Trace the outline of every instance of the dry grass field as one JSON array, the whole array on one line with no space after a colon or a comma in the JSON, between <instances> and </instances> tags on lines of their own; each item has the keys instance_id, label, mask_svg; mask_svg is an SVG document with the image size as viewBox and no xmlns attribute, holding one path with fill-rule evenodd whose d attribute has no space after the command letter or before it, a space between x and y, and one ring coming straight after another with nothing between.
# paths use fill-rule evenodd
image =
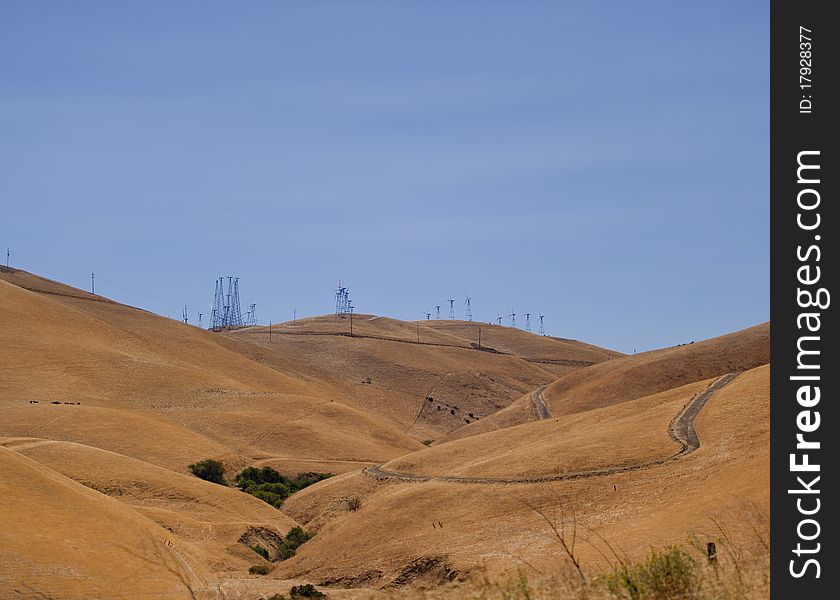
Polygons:
<instances>
[{"instance_id":1,"label":"dry grass field","mask_svg":"<svg viewBox=\"0 0 840 600\"><path fill-rule=\"evenodd\" d=\"M353 337L347 319L327 316L274 325L214 334L20 271L0 269L0 521L0 587L3 598L265 598L314 582L332 598L488 598L617 597L597 578L622 562L645 561L652 549L719 543L722 567L737 575L745 597L763 597L769 502L769 323L697 343L630 356L577 341L537 336L517 329L460 321L405 322L372 315L353 315ZM286 475L318 471L336 475L291 495L279 510L243 491L194 477L187 466L207 458L222 461L229 480L246 466L270 466ZM252 547L279 547L297 526L316 534L285 561L266 561ZM700 445L685 452L678 423L690 422ZM266 575L248 572L259 565Z\"/></svg>"}]
</instances>

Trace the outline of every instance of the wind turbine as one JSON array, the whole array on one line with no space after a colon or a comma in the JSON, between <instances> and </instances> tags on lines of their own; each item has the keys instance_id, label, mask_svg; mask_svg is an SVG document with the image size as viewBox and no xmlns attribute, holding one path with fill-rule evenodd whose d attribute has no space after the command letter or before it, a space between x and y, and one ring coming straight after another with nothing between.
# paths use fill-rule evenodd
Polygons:
<instances>
[{"instance_id":1,"label":"wind turbine","mask_svg":"<svg viewBox=\"0 0 840 600\"><path fill-rule=\"evenodd\" d=\"M541 336L545 336L544 321L543 323L544 317L544 316L541 312L539 315L539 335Z\"/></svg>"},{"instance_id":2,"label":"wind turbine","mask_svg":"<svg viewBox=\"0 0 840 600\"><path fill-rule=\"evenodd\" d=\"M512 308L512 313L506 316L511 317L511 327L516 327L516 323L515 319L516 315L515 310L516 309Z\"/></svg>"},{"instance_id":3,"label":"wind turbine","mask_svg":"<svg viewBox=\"0 0 840 600\"><path fill-rule=\"evenodd\" d=\"M526 312L525 314L526 320L525 330L528 332L531 332L530 321L530 313Z\"/></svg>"},{"instance_id":4,"label":"wind turbine","mask_svg":"<svg viewBox=\"0 0 840 600\"><path fill-rule=\"evenodd\" d=\"M425 312L422 314L425 314L427 322L429 320L430 320L431 313L429 312Z\"/></svg>"},{"instance_id":5,"label":"wind turbine","mask_svg":"<svg viewBox=\"0 0 840 600\"><path fill-rule=\"evenodd\" d=\"M503 317L497 312L497 324L500 325L501 325L502 319Z\"/></svg>"},{"instance_id":6,"label":"wind turbine","mask_svg":"<svg viewBox=\"0 0 840 600\"><path fill-rule=\"evenodd\" d=\"M440 320L440 313L441 305L437 305L435 306L436 312L436 320Z\"/></svg>"},{"instance_id":7,"label":"wind turbine","mask_svg":"<svg viewBox=\"0 0 840 600\"><path fill-rule=\"evenodd\" d=\"M450 305L449 312L449 319L454 321L455 317L454 304L455 300L451 298L448 301Z\"/></svg>"},{"instance_id":8,"label":"wind turbine","mask_svg":"<svg viewBox=\"0 0 840 600\"><path fill-rule=\"evenodd\" d=\"M465 316L466 320L471 322L473 320L471 306L471 298L465 289L465 294L466 298L465 303L466 308L465 309Z\"/></svg>"}]
</instances>

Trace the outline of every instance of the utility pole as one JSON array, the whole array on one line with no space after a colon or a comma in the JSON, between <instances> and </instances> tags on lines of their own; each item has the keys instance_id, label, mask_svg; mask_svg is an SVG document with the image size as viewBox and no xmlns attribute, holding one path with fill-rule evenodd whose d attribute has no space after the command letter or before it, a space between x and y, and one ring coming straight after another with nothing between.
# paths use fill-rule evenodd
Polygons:
<instances>
[{"instance_id":1,"label":"utility pole","mask_svg":"<svg viewBox=\"0 0 840 600\"><path fill-rule=\"evenodd\" d=\"M420 325L418 321L417 324L417 343L420 343Z\"/></svg>"},{"instance_id":2,"label":"utility pole","mask_svg":"<svg viewBox=\"0 0 840 600\"><path fill-rule=\"evenodd\" d=\"M293 325L296 325L296 308L293 308Z\"/></svg>"},{"instance_id":3,"label":"utility pole","mask_svg":"<svg viewBox=\"0 0 840 600\"><path fill-rule=\"evenodd\" d=\"M350 324L350 337L353 337L353 306L349 306Z\"/></svg>"},{"instance_id":4,"label":"utility pole","mask_svg":"<svg viewBox=\"0 0 840 600\"><path fill-rule=\"evenodd\" d=\"M480 350L481 346L481 328L479 325L478 330L478 347Z\"/></svg>"},{"instance_id":5,"label":"utility pole","mask_svg":"<svg viewBox=\"0 0 840 600\"><path fill-rule=\"evenodd\" d=\"M91 293L94 294L95 294L95 280L94 282L95 276L93 272L91 274Z\"/></svg>"},{"instance_id":6,"label":"utility pole","mask_svg":"<svg viewBox=\"0 0 840 600\"><path fill-rule=\"evenodd\" d=\"M270 320L269 327L269 339L270 345L272 342L272 323Z\"/></svg>"},{"instance_id":7,"label":"utility pole","mask_svg":"<svg viewBox=\"0 0 840 600\"><path fill-rule=\"evenodd\" d=\"M7 246L6 264L6 267L9 268L9 260L10 254L10 250Z\"/></svg>"}]
</instances>

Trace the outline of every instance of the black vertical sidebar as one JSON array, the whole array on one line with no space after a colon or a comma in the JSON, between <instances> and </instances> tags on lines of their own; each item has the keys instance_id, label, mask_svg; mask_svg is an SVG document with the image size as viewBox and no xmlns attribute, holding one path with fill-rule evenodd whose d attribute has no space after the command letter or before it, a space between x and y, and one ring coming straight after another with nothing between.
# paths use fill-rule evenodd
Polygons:
<instances>
[{"instance_id":1,"label":"black vertical sidebar","mask_svg":"<svg viewBox=\"0 0 840 600\"><path fill-rule=\"evenodd\" d=\"M840 170L836 148L837 129L834 114L840 108L835 83L840 74L839 56L840 23L829 15L830 2L771 0L771 324L771 595L779 600L836 598L840 592L840 566L837 562L838 539L835 515L840 471L836 468L840 447L840 418L837 380L840 376L836 347L840 343L832 304L831 292L835 291L838 258L836 236L840 235L837 187Z\"/></svg>"}]
</instances>

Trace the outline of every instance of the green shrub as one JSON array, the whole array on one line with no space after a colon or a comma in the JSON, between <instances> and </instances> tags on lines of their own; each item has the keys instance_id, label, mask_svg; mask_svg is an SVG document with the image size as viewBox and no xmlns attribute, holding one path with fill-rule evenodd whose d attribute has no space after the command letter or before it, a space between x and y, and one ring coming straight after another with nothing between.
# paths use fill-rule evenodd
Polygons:
<instances>
[{"instance_id":1,"label":"green shrub","mask_svg":"<svg viewBox=\"0 0 840 600\"><path fill-rule=\"evenodd\" d=\"M301 585L293 586L290 591L290 598L278 593L271 596L266 600L289 600L308 599L313 598L317 599L322 598L328 598L328 596L322 592L318 591L312 584L303 584Z\"/></svg>"},{"instance_id":2,"label":"green shrub","mask_svg":"<svg viewBox=\"0 0 840 600\"><path fill-rule=\"evenodd\" d=\"M240 490L256 497L277 508L281 507L284 500L297 491L332 476L332 474L318 473L302 473L293 478L283 475L269 466L260 468L254 467L248 467L234 477L234 483Z\"/></svg>"},{"instance_id":3,"label":"green shrub","mask_svg":"<svg viewBox=\"0 0 840 600\"><path fill-rule=\"evenodd\" d=\"M422 444L426 446L430 446L433 442L435 440L429 439L427 439L422 441Z\"/></svg>"},{"instance_id":4,"label":"green shrub","mask_svg":"<svg viewBox=\"0 0 840 600\"><path fill-rule=\"evenodd\" d=\"M249 573L259 575L267 575L270 571L269 566L265 565L255 565L249 568Z\"/></svg>"},{"instance_id":5,"label":"green shrub","mask_svg":"<svg viewBox=\"0 0 840 600\"><path fill-rule=\"evenodd\" d=\"M224 465L219 461L212 459L208 459L189 465L188 467L194 475L204 480L221 485L227 485L224 475L225 471Z\"/></svg>"},{"instance_id":6,"label":"green shrub","mask_svg":"<svg viewBox=\"0 0 840 600\"><path fill-rule=\"evenodd\" d=\"M278 550L278 560L285 560L294 556L298 547L313 537L313 535L305 532L298 526L291 528Z\"/></svg>"},{"instance_id":7,"label":"green shrub","mask_svg":"<svg viewBox=\"0 0 840 600\"><path fill-rule=\"evenodd\" d=\"M356 511L360 508L362 503L361 499L357 496L347 500L347 509L352 512Z\"/></svg>"},{"instance_id":8,"label":"green shrub","mask_svg":"<svg viewBox=\"0 0 840 600\"><path fill-rule=\"evenodd\" d=\"M291 587L290 593L292 600L299 598L327 598L327 595L319 591L311 584L302 584Z\"/></svg>"},{"instance_id":9,"label":"green shrub","mask_svg":"<svg viewBox=\"0 0 840 600\"><path fill-rule=\"evenodd\" d=\"M268 549L258 544L250 547L250 548L255 552L267 560L269 560L269 554Z\"/></svg>"},{"instance_id":10,"label":"green shrub","mask_svg":"<svg viewBox=\"0 0 840 600\"><path fill-rule=\"evenodd\" d=\"M615 596L632 600L690 600L699 597L700 586L695 562L683 549L672 547L664 551L653 550L649 559L645 563L621 565L603 578L609 591Z\"/></svg>"}]
</instances>

